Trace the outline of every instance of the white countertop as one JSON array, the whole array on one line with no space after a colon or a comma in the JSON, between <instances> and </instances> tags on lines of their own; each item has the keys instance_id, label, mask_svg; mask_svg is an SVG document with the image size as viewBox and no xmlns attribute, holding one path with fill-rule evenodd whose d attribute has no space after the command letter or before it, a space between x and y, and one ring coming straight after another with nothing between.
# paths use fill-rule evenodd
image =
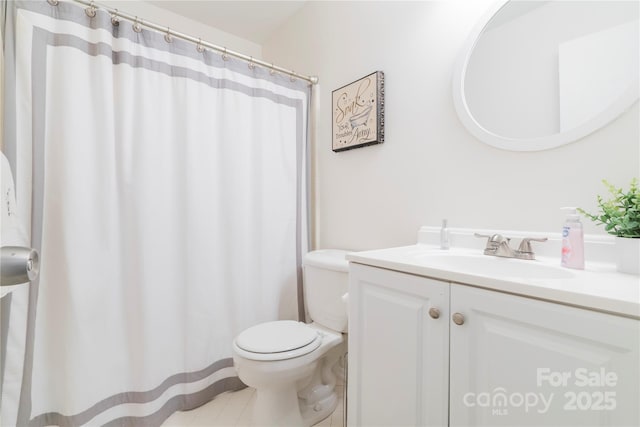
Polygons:
<instances>
[{"instance_id":1,"label":"white countertop","mask_svg":"<svg viewBox=\"0 0 640 427\"><path fill-rule=\"evenodd\" d=\"M556 269L559 277L543 278L518 277L512 273L508 276L501 274L487 274L471 273L462 268L447 269L429 262L429 255L439 254L482 256L482 251L474 249L453 248L447 251L439 249L437 246L419 243L415 245L370 251L348 253L346 258L351 262L452 282L464 284L539 299L606 312L633 318L640 319L640 276L617 273L614 264L587 262L584 270L575 270L559 267L559 259L540 257L535 260L523 260L489 257L496 260L491 262L499 268L502 263L534 263ZM513 271L514 267L505 270Z\"/></svg>"}]
</instances>

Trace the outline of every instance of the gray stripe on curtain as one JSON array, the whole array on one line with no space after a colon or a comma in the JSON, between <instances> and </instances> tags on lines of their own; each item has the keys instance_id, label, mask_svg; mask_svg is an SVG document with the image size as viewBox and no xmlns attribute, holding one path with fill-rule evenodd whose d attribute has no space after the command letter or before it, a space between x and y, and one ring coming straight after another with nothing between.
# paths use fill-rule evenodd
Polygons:
<instances>
[{"instance_id":1,"label":"gray stripe on curtain","mask_svg":"<svg viewBox=\"0 0 640 427\"><path fill-rule=\"evenodd\" d=\"M46 85L46 50L48 46L69 46L93 56L101 55L111 57L113 64L126 64L173 76L178 76L200 82L215 88L222 88L243 93L249 96L268 99L276 103L292 107L296 110L297 166L297 217L296 246L298 305L300 319L304 320L304 303L302 291L302 250L301 239L303 234L302 203L308 204L308 200L303 200L303 159L307 142L304 138L304 112L308 105L299 100L276 94L267 90L253 88L225 79L216 79L199 72L122 52L113 52L109 45L102 43L90 43L77 37L66 34L55 34L36 27L33 36L32 61L33 124L33 188L32 245L41 251L44 184L44 132ZM127 392L108 397L79 414L68 416L56 413L47 413L31 418L31 389L39 281L33 281L30 286L24 371L18 416L18 425L42 426L54 424L61 425L78 425L86 422L105 410L124 403L151 402L172 385L204 379L219 370L232 365L231 359L223 359L198 372L174 374L154 389L142 392ZM219 54L208 51L200 54L191 43L176 40L170 44L165 42L161 34L145 30L137 34L127 25L112 27L109 15L100 10L95 18L89 19L82 8L72 4L60 2L55 8L44 1L8 2L15 7L7 13L7 28L12 28L16 10L22 8L60 19L67 20L93 28L111 29L114 37L124 37L154 48L202 60L208 65L228 69L257 78L275 81L267 70L257 67L251 71L243 61L230 60L224 61ZM143 418L127 417L112 421L109 425L158 425L176 410L192 409L210 400L221 392L245 387L236 377L227 377L196 393L174 397L155 413ZM276 76L278 85L304 92L309 99L309 88L307 83L299 80L293 81L282 76ZM15 134L15 111L13 117L6 114L12 108L5 108L5 132L5 136ZM15 155L9 159L15 167L16 138L10 140L6 139L5 150ZM12 47L7 57L6 71L10 77L15 67ZM14 45L13 34L7 34L6 45ZM15 100L15 91L8 93L7 103Z\"/></svg>"},{"instance_id":2,"label":"gray stripe on curtain","mask_svg":"<svg viewBox=\"0 0 640 427\"><path fill-rule=\"evenodd\" d=\"M4 381L5 364L7 344L10 321L12 294L10 293L0 299L0 397L2 394L2 389Z\"/></svg>"},{"instance_id":3,"label":"gray stripe on curtain","mask_svg":"<svg viewBox=\"0 0 640 427\"><path fill-rule=\"evenodd\" d=\"M16 111L12 108L7 108L8 105L15 105L16 99L15 68L12 61L15 56L15 47L13 42L14 22L14 16L15 10L9 5L12 3L7 1L2 3L2 10L3 52L5 60L3 79L4 101L3 122L4 126L3 133L3 143L2 150L10 164L13 176L14 184L17 190L19 184L16 179L17 173L16 130L15 126L16 118Z\"/></svg>"},{"instance_id":4,"label":"gray stripe on curtain","mask_svg":"<svg viewBox=\"0 0 640 427\"><path fill-rule=\"evenodd\" d=\"M235 391L247 387L236 377L231 377L219 381L200 391L189 395L175 396L168 401L160 411L145 417L125 417L119 418L105 424L103 427L124 427L147 426L155 426L159 425L167 418L166 414L170 414L179 410L192 409L196 408L206 403L211 400L211 396L215 396L226 391Z\"/></svg>"},{"instance_id":5,"label":"gray stripe on curtain","mask_svg":"<svg viewBox=\"0 0 640 427\"><path fill-rule=\"evenodd\" d=\"M68 426L74 426L86 424L99 413L121 404L139 403L148 403L158 398L170 387L176 384L194 382L206 378L221 369L233 366L233 362L230 358L217 361L205 369L196 372L175 374L164 381L155 389L142 392L126 392L117 394L104 399L81 413L69 416L55 412L51 412L39 415L29 421L29 426L47 426L51 425ZM234 391L247 387L236 377L229 377L220 380L200 391L189 395L174 396L157 412L145 417L123 417L112 421L105 425L121 426L126 425L158 425L171 414L177 410L188 410L193 409L209 401L215 396L226 391ZM150 422L154 420L160 423Z\"/></svg>"}]
</instances>

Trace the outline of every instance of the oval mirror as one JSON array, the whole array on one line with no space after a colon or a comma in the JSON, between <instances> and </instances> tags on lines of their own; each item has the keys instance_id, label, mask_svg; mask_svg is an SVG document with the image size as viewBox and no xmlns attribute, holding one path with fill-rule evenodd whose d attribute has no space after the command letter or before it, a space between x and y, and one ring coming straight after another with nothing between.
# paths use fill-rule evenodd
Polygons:
<instances>
[{"instance_id":1,"label":"oval mirror","mask_svg":"<svg viewBox=\"0 0 640 427\"><path fill-rule=\"evenodd\" d=\"M534 151L552 148L578 140L607 124L627 110L638 100L640 68L639 1L538 1L512 0L499 2L487 14L469 37L454 71L453 92L456 109L460 118L469 131L482 141L499 148L518 151Z\"/></svg>"}]
</instances>

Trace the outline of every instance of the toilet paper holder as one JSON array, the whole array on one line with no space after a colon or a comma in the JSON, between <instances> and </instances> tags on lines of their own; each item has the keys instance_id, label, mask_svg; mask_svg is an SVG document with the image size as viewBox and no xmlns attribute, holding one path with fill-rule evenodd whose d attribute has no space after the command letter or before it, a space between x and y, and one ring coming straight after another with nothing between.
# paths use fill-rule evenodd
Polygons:
<instances>
[{"instance_id":1,"label":"toilet paper holder","mask_svg":"<svg viewBox=\"0 0 640 427\"><path fill-rule=\"evenodd\" d=\"M38 252L34 249L26 247L14 246L4 246L0 248L0 286L10 286L29 282L36 279L39 273L39 257Z\"/></svg>"}]
</instances>

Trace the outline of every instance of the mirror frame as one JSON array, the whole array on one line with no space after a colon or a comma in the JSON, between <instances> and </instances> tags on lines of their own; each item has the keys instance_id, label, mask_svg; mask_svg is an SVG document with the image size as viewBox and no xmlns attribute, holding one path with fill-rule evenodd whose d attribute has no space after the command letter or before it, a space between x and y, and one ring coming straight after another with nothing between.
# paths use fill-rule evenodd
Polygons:
<instances>
[{"instance_id":1,"label":"mirror frame","mask_svg":"<svg viewBox=\"0 0 640 427\"><path fill-rule=\"evenodd\" d=\"M574 129L546 136L530 138L517 138L501 136L486 129L473 117L466 102L464 94L464 87L467 65L478 39L490 21L511 0L499 0L487 10L470 33L462 48L454 67L453 74L453 100L458 116L467 130L479 140L489 145L500 149L512 151L540 151L554 148L577 141L605 126L616 119L631 108L639 100L640 84L637 79L632 82L625 94L596 116Z\"/></svg>"}]
</instances>

